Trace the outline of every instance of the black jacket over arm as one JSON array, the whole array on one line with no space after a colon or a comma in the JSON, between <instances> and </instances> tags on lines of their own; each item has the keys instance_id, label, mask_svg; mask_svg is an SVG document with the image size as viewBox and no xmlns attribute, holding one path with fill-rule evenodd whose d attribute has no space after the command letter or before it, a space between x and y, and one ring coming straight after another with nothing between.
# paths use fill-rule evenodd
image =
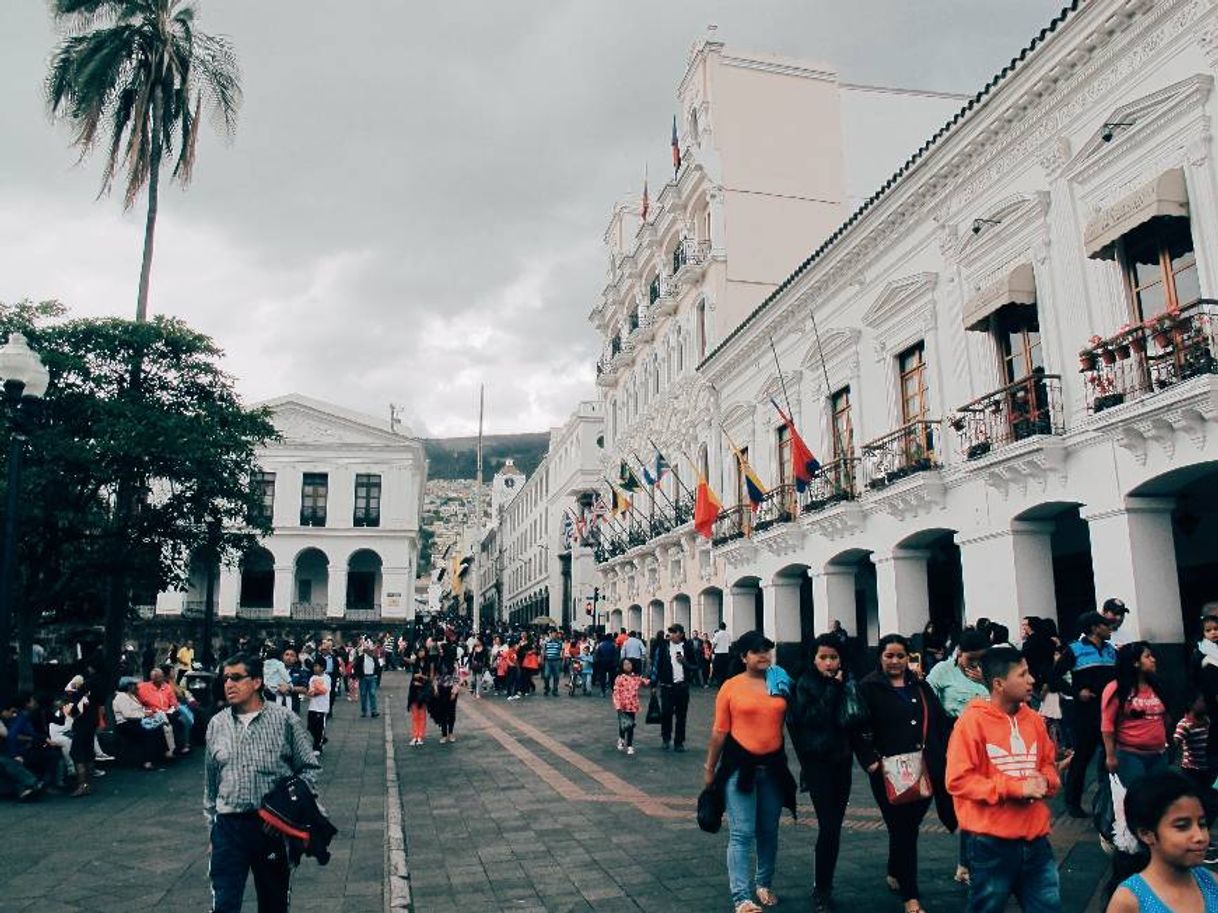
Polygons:
<instances>
[{"instance_id":1,"label":"black jacket over arm","mask_svg":"<svg viewBox=\"0 0 1218 913\"><path fill-rule=\"evenodd\" d=\"M850 741L842 720L842 707L846 687L855 688L855 684L828 678L813 668L802 674L796 684L787 715L787 724L797 755L804 766L810 762L844 762L849 760L851 753Z\"/></svg>"}]
</instances>

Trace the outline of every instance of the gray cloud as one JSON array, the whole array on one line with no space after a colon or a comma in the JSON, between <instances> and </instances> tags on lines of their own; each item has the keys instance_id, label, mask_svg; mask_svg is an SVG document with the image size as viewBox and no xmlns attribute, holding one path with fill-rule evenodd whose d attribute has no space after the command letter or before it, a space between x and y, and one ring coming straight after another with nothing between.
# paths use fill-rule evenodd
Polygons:
<instances>
[{"instance_id":1,"label":"gray cloud","mask_svg":"<svg viewBox=\"0 0 1218 913\"><path fill-rule=\"evenodd\" d=\"M848 81L973 93L1052 17L1056 2L995 0L706 2L404 3L393 0L200 0L202 28L231 35L242 59L246 102L233 144L205 135L193 188L164 194L151 306L182 317L217 337L250 400L295 390L377 414L400 402L417 429L437 434L468 432L476 420L477 384L486 382L491 430L531 430L560 422L578 399L594 395L592 363L600 344L584 320L605 280L600 238L613 200L637 193L645 161L657 191L668 161L668 131L688 47L712 20L730 46L828 62ZM100 170L96 161L75 168L67 129L49 125L38 94L54 35L42 4L7 2L0 11L0 136L0 299L59 296L79 314L133 313L142 211L123 214L118 199L94 202Z\"/></svg>"}]
</instances>

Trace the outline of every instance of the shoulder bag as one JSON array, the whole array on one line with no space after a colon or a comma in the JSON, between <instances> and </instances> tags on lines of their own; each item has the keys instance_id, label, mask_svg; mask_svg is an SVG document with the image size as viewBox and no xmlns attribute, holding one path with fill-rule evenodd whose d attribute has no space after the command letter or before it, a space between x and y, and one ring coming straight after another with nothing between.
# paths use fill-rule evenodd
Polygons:
<instances>
[{"instance_id":1,"label":"shoulder bag","mask_svg":"<svg viewBox=\"0 0 1218 913\"><path fill-rule=\"evenodd\" d=\"M923 748L916 751L881 757L881 771L883 778L886 798L891 805L900 805L907 804L930 798L933 794L933 788L925 762L924 748L928 734L929 713L926 700L919 686L919 697L922 703L923 719Z\"/></svg>"}]
</instances>

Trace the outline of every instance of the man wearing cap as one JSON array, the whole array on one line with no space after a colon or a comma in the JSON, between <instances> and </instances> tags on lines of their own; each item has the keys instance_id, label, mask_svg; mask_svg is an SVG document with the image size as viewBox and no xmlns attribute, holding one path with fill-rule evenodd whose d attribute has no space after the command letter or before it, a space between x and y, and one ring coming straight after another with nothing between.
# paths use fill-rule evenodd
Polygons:
<instances>
[{"instance_id":1,"label":"man wearing cap","mask_svg":"<svg viewBox=\"0 0 1218 913\"><path fill-rule=\"evenodd\" d=\"M1099 612L1091 611L1081 615L1077 621L1081 636L1063 653L1054 670L1058 678L1070 673L1074 707L1072 730L1075 755L1069 767L1065 793L1067 810L1072 817L1081 818L1091 817L1080 805L1086 781L1087 768L1100 743L1101 709L1101 696L1106 685L1115 680L1116 651L1110 643L1112 632L1109 620ZM1101 789L1108 780L1097 771Z\"/></svg>"},{"instance_id":2,"label":"man wearing cap","mask_svg":"<svg viewBox=\"0 0 1218 913\"><path fill-rule=\"evenodd\" d=\"M1123 623L1126 619L1128 609L1125 603L1119 598L1114 597L1106 600L1103 604L1101 614L1108 620L1112 632L1110 642L1113 648L1117 649L1135 640L1127 629L1123 629Z\"/></svg>"},{"instance_id":3,"label":"man wearing cap","mask_svg":"<svg viewBox=\"0 0 1218 913\"><path fill-rule=\"evenodd\" d=\"M682 624L675 623L668 627L668 639L657 645L652 661L650 684L653 689L659 687L662 747L666 750L672 745L676 752L685 752L686 722L689 700L689 684L697 661L691 644L685 640L685 633Z\"/></svg>"}]
</instances>

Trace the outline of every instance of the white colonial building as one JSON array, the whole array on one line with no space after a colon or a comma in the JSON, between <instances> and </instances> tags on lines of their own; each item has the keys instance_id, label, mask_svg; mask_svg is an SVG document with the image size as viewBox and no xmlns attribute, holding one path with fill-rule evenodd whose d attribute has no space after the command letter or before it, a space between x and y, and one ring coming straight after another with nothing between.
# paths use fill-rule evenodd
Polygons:
<instances>
[{"instance_id":1,"label":"white colonial building","mask_svg":"<svg viewBox=\"0 0 1218 913\"><path fill-rule=\"evenodd\" d=\"M293 393L262 404L269 409L280 439L258 452L261 474L255 479L274 532L236 566L219 568L216 606L220 617L334 619L412 618L422 502L427 466L423 443L385 421ZM157 605L158 614L191 614L203 609L209 571L201 561L192 570L188 591L161 593Z\"/></svg>"},{"instance_id":2,"label":"white colonial building","mask_svg":"<svg viewBox=\"0 0 1218 913\"><path fill-rule=\"evenodd\" d=\"M1132 606L1131 633L1166 644L1192 637L1201 606L1218 595L1218 305L1218 175L1212 155L1213 75L1218 56L1218 5L1206 0L1090 0L1065 11L832 232L817 207L751 212L739 229L715 199L730 180L726 163L696 149L646 225L610 231L611 283L591 319L607 340L599 375L608 411L608 469L654 440L672 458L700 463L725 505L709 542L685 526L650 528L608 545L599 567L616 623L651 629L674 619L709 628L723 618L735 634L756 626L787 646L837 620L868 637L990 617L1017 632L1021 615L1050 616L1070 632L1076 615L1112 595ZM739 244L787 252L798 243L782 278L752 269L756 305L747 309L727 291ZM679 92L694 147L711 120L718 138L729 119L689 94L723 47L703 43ZM825 468L803 494L791 485L790 440L770 398L786 406ZM748 507L727 435L744 452L771 493L756 512ZM764 133L767 120L797 120L810 106L757 104L749 118L750 134Z\"/></svg>"},{"instance_id":3,"label":"white colonial building","mask_svg":"<svg viewBox=\"0 0 1218 913\"><path fill-rule=\"evenodd\" d=\"M602 403L591 401L581 403L562 426L551 428L548 452L527 480L510 460L492 479L492 521L473 550L477 616L523 622L545 615L565 625L582 626L594 622L585 609L596 583L592 549L577 536L563 533L572 531L577 517L588 516L599 488L604 493L601 468L604 424ZM569 528L564 525L564 517L572 518Z\"/></svg>"}]
</instances>

